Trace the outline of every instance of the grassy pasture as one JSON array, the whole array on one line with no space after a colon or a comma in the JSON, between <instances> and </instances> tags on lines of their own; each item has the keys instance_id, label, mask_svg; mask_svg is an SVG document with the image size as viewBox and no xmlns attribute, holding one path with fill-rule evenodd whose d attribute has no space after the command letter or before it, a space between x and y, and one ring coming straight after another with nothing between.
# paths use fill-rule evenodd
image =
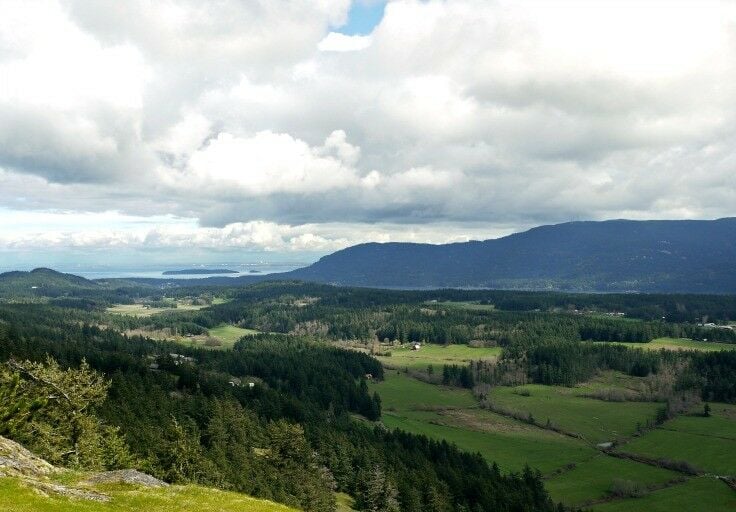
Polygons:
<instances>
[{"instance_id":1,"label":"grassy pasture","mask_svg":"<svg viewBox=\"0 0 736 512\"><path fill-rule=\"evenodd\" d=\"M504 471L519 471L527 464L544 472L550 472L568 463L584 461L597 453L582 442L517 421L479 408L476 401L469 391L428 384L388 369L385 381L371 384L372 389L380 394L384 408L383 421L389 428L399 428L403 430L454 443L466 451L478 452L491 462L496 462Z\"/></svg>"},{"instance_id":2,"label":"grassy pasture","mask_svg":"<svg viewBox=\"0 0 736 512\"><path fill-rule=\"evenodd\" d=\"M699 413L703 410L702 405L697 407L696 413L685 416L679 416L665 424L664 428L692 434L725 438L736 441L736 405L720 403L710 403L711 411L711 416L707 418L702 417Z\"/></svg>"},{"instance_id":3,"label":"grassy pasture","mask_svg":"<svg viewBox=\"0 0 736 512\"><path fill-rule=\"evenodd\" d=\"M221 345L209 346L206 343L208 336L200 335L188 337L184 336L177 336L163 335L160 339L167 339L189 347L206 348L221 350L231 349L238 340L242 337L248 335L258 334L259 331L250 329L242 328L228 324L222 324L209 330L209 336L218 340Z\"/></svg>"},{"instance_id":4,"label":"grassy pasture","mask_svg":"<svg viewBox=\"0 0 736 512\"><path fill-rule=\"evenodd\" d=\"M588 441L594 443L606 442L630 436L635 432L637 423L645 424L648 419L653 419L660 404L643 402L608 402L579 396L588 388L570 388L530 384L516 387L495 387L490 394L490 399L494 406L521 413L525 416L531 414L538 423L544 424L548 419L556 426L568 432L580 434Z\"/></svg>"},{"instance_id":5,"label":"grassy pasture","mask_svg":"<svg viewBox=\"0 0 736 512\"><path fill-rule=\"evenodd\" d=\"M685 460L702 470L720 475L736 475L736 440L706 435L689 433L676 430L668 430L670 423L665 423L664 428L658 428L647 433L622 446L621 451L638 454L654 458L666 458L674 460ZM702 418L704 422L710 418Z\"/></svg>"},{"instance_id":6,"label":"grassy pasture","mask_svg":"<svg viewBox=\"0 0 736 512\"><path fill-rule=\"evenodd\" d=\"M495 311L495 306L491 304L481 304L474 302L450 301L439 301L437 302L429 302L426 304L433 305L446 306L451 307L455 307L472 310L483 311Z\"/></svg>"},{"instance_id":7,"label":"grassy pasture","mask_svg":"<svg viewBox=\"0 0 736 512\"><path fill-rule=\"evenodd\" d=\"M501 354L501 347L482 347L476 348L465 345L449 345L423 344L420 350L415 351L407 347L390 348L391 356L387 357L382 356L378 358L385 366L418 369L424 370L430 365L434 366L435 372L441 372L444 364L466 365L473 360L493 359Z\"/></svg>"},{"instance_id":8,"label":"grassy pasture","mask_svg":"<svg viewBox=\"0 0 736 512\"><path fill-rule=\"evenodd\" d=\"M217 338L223 342L223 348L231 348L242 336L257 334L260 332L252 329L243 328L228 324L222 324L209 330L210 335Z\"/></svg>"},{"instance_id":9,"label":"grassy pasture","mask_svg":"<svg viewBox=\"0 0 736 512\"><path fill-rule=\"evenodd\" d=\"M623 345L633 348L639 348L647 350L658 350L662 349L675 350L694 350L711 352L713 351L732 350L736 350L736 344L697 341L692 339L672 338L657 338L648 343L636 343L614 342L607 342L612 344Z\"/></svg>"},{"instance_id":10,"label":"grassy pasture","mask_svg":"<svg viewBox=\"0 0 736 512\"><path fill-rule=\"evenodd\" d=\"M470 391L457 388L433 385L414 379L394 370L387 370L385 381L371 384L381 396L383 409L400 411L443 408L475 408L479 405Z\"/></svg>"},{"instance_id":11,"label":"grassy pasture","mask_svg":"<svg viewBox=\"0 0 736 512\"><path fill-rule=\"evenodd\" d=\"M691 479L681 484L652 492L645 496L637 498L618 500L592 507L595 512L658 512L691 511L725 512L736 510L736 493L723 483L713 478L700 477Z\"/></svg>"},{"instance_id":12,"label":"grassy pasture","mask_svg":"<svg viewBox=\"0 0 736 512\"><path fill-rule=\"evenodd\" d=\"M126 315L140 317L148 317L153 315L167 312L188 311L194 311L202 309L209 306L204 305L178 304L176 308L161 308L147 307L142 304L126 304L122 305L116 305L107 309L106 312L113 314Z\"/></svg>"},{"instance_id":13,"label":"grassy pasture","mask_svg":"<svg viewBox=\"0 0 736 512\"><path fill-rule=\"evenodd\" d=\"M11 512L131 512L139 511L156 512L172 512L185 510L200 511L235 512L290 512L295 510L279 504L252 498L242 494L211 489L192 485L161 488L146 488L130 485L101 485L88 488L109 495L111 500L105 503L89 500L73 499L55 495L44 496L16 478L0 477L0 510Z\"/></svg>"},{"instance_id":14,"label":"grassy pasture","mask_svg":"<svg viewBox=\"0 0 736 512\"><path fill-rule=\"evenodd\" d=\"M546 480L545 486L554 500L573 506L580 506L588 502L605 498L614 479L621 479L633 481L647 486L660 485L679 478L679 474L663 469L631 461L616 458L600 454L588 460L577 464L575 468Z\"/></svg>"}]
</instances>

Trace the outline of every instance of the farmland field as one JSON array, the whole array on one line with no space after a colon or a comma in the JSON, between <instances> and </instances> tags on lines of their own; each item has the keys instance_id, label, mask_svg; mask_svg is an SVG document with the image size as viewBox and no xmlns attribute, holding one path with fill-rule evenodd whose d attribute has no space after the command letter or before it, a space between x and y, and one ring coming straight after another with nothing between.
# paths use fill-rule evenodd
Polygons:
<instances>
[{"instance_id":1,"label":"farmland field","mask_svg":"<svg viewBox=\"0 0 736 512\"><path fill-rule=\"evenodd\" d=\"M496 358L501 354L501 347L482 347L476 348L465 345L454 344L445 346L433 344L424 344L419 351L406 347L390 348L391 356L387 357L382 356L377 358L385 365L391 367L406 367L414 369L425 369L430 365L435 366L435 369L441 371L441 365L448 364L466 365L470 360L484 360Z\"/></svg>"},{"instance_id":2,"label":"farmland field","mask_svg":"<svg viewBox=\"0 0 736 512\"><path fill-rule=\"evenodd\" d=\"M683 460L706 472L722 475L736 475L736 440L708 435L694 434L677 430L670 430L670 424L666 423L661 427L647 433L621 447L621 451L642 455L653 458L665 458L675 460ZM704 422L711 418L701 418ZM730 435L736 433L735 428Z\"/></svg>"},{"instance_id":3,"label":"farmland field","mask_svg":"<svg viewBox=\"0 0 736 512\"><path fill-rule=\"evenodd\" d=\"M505 471L520 471L526 463L545 472L550 472L566 464L585 460L595 455L595 451L579 441L481 409L469 391L433 385L419 381L390 369L385 381L371 385L380 394L384 408L383 421L389 428L400 428L404 430L455 443L464 450L481 453L487 460L495 462Z\"/></svg>"},{"instance_id":4,"label":"farmland field","mask_svg":"<svg viewBox=\"0 0 736 512\"><path fill-rule=\"evenodd\" d=\"M554 500L562 501L569 505L579 506L606 496L612 484L615 479L622 479L636 482L645 486L661 485L681 477L679 474L663 469L609 456L604 454L600 454L587 461L581 463L571 470L550 478L546 480L545 485Z\"/></svg>"},{"instance_id":5,"label":"farmland field","mask_svg":"<svg viewBox=\"0 0 736 512\"><path fill-rule=\"evenodd\" d=\"M620 500L594 506L593 511L598 512L629 512L633 511L662 512L686 511L728 512L736 510L736 493L725 484L713 478L700 477L691 479L684 483L652 492L643 497Z\"/></svg>"},{"instance_id":6,"label":"farmland field","mask_svg":"<svg viewBox=\"0 0 736 512\"><path fill-rule=\"evenodd\" d=\"M156 337L163 339L174 341L180 344L191 347L207 348L223 350L232 348L237 341L242 337L248 335L258 334L260 331L243 328L228 324L222 324L209 330L209 335L182 336L178 335L174 336L166 333ZM211 344L213 340L215 344Z\"/></svg>"},{"instance_id":7,"label":"farmland field","mask_svg":"<svg viewBox=\"0 0 736 512\"><path fill-rule=\"evenodd\" d=\"M166 312L189 311L194 311L202 309L209 306L203 305L179 304L178 303L176 308L166 308L148 307L143 304L125 304L121 305L116 305L106 309L108 313L141 317L146 317Z\"/></svg>"},{"instance_id":8,"label":"farmland field","mask_svg":"<svg viewBox=\"0 0 736 512\"><path fill-rule=\"evenodd\" d=\"M644 402L610 402L578 396L579 389L530 384L516 387L496 387L491 391L490 398L493 406L519 413L525 416L532 415L537 422L544 424L548 420L554 425L568 432L582 435L588 441L594 443L607 442L632 435L635 431L637 423L644 425L649 419L653 419L660 404Z\"/></svg>"},{"instance_id":9,"label":"farmland field","mask_svg":"<svg viewBox=\"0 0 736 512\"><path fill-rule=\"evenodd\" d=\"M228 324L222 324L209 330L210 335L217 338L223 342L223 348L231 348L242 336L257 334L260 332L252 329L243 328Z\"/></svg>"},{"instance_id":10,"label":"farmland field","mask_svg":"<svg viewBox=\"0 0 736 512\"><path fill-rule=\"evenodd\" d=\"M633 348L639 348L647 350L658 350L662 349L677 350L695 350L711 352L711 351L732 350L736 350L736 344L698 341L690 339L674 338L659 338L646 343L607 342L614 344L627 346Z\"/></svg>"},{"instance_id":11,"label":"farmland field","mask_svg":"<svg viewBox=\"0 0 736 512\"><path fill-rule=\"evenodd\" d=\"M378 357L388 368L385 381L369 384L381 396L383 407L382 421L386 426L453 442L462 449L479 453L505 471L519 471L527 464L545 474L545 485L554 500L572 506L605 510L650 511L650 496L660 496L664 503L709 503L713 510L725 510L730 490L720 481L689 477L670 470L607 455L591 446L598 442L621 441L620 450L650 457L686 461L707 471L720 474L733 474L736 470L736 406L712 403L710 419L696 414L678 417L639 437L635 436L637 427L653 420L661 403L634 401L605 401L587 396L602 390L619 390L635 397L642 389L644 379L612 371L602 371L590 381L571 387L532 384L514 387L494 387L488 395L495 412L481 407L469 390L430 383L413 377L432 364L437 372L443 364L465 364L471 360L496 357L499 352L496 348L481 349L455 345L448 347L425 345L418 351L393 348L391 357ZM618 480L634 486L646 495L637 499L611 496L612 485ZM547 425L584 437L577 439L549 430ZM685 341L660 339L655 343L660 347ZM520 421L530 416L534 422Z\"/></svg>"}]
</instances>

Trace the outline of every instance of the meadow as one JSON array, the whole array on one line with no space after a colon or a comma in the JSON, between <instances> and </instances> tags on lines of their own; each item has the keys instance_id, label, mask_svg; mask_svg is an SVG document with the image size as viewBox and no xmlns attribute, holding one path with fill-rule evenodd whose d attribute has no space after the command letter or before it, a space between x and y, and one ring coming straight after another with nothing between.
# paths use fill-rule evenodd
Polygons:
<instances>
[{"instance_id":1,"label":"meadow","mask_svg":"<svg viewBox=\"0 0 736 512\"><path fill-rule=\"evenodd\" d=\"M624 452L636 454L656 459L666 459L686 461L705 472L720 475L736 475L736 440L713 435L695 434L677 430L677 418L673 421L665 423L662 427L651 431L622 446L620 450ZM736 432L736 423L729 434L733 436ZM700 418L704 423L711 418Z\"/></svg>"},{"instance_id":2,"label":"meadow","mask_svg":"<svg viewBox=\"0 0 736 512\"><path fill-rule=\"evenodd\" d=\"M554 500L561 501L571 505L582 506L606 496L611 488L614 479L621 479L636 482L646 487L660 486L683 477L679 474L668 470L610 456L601 453L576 465L573 469L551 477L545 481L545 486Z\"/></svg>"},{"instance_id":3,"label":"meadow","mask_svg":"<svg viewBox=\"0 0 736 512\"><path fill-rule=\"evenodd\" d=\"M497 358L503 350L499 347L471 347L467 345L453 344L449 345L423 344L419 350L413 350L409 347L389 347L390 356L379 356L378 358L386 367L419 369L426 370L431 364L437 372L441 372L443 364L467 365L471 360L487 360Z\"/></svg>"},{"instance_id":4,"label":"meadow","mask_svg":"<svg viewBox=\"0 0 736 512\"><path fill-rule=\"evenodd\" d=\"M674 486L652 492L642 497L612 501L592 507L595 512L629 512L636 511L659 512L688 511L729 512L736 510L736 493L725 484L713 478L699 477Z\"/></svg>"},{"instance_id":5,"label":"meadow","mask_svg":"<svg viewBox=\"0 0 736 512\"><path fill-rule=\"evenodd\" d=\"M175 308L170 308L150 307L144 304L125 304L112 306L106 309L107 312L113 314L126 315L140 317L148 317L153 315L167 312L188 311L193 311L200 310L209 306L205 305L197 305L181 303L177 303Z\"/></svg>"},{"instance_id":6,"label":"meadow","mask_svg":"<svg viewBox=\"0 0 736 512\"><path fill-rule=\"evenodd\" d=\"M711 478L691 477L663 468L612 456L595 448L596 443L619 441L618 450L652 457L686 461L707 471L722 474L734 474L736 457L736 406L717 403L711 404L711 416L707 419L698 414L679 416L642 435L638 435L638 428L653 420L661 403L637 401L606 402L589 396L600 390L618 390L635 397L641 389L643 379L611 371L603 371L590 381L571 387L530 384L516 387L494 387L488 395L494 411L483 408L469 390L424 382L411 376L431 364L437 370L444 364L466 364L470 360L498 357L497 348L479 349L461 345L450 346L424 345L419 351L392 349L391 357L379 357L387 368L385 381L370 383L371 391L379 392L383 406L382 422L389 428L397 428L454 443L463 450L480 453L486 459L497 463L503 471L519 471L527 464L545 474L545 485L554 500L585 509L641 511L658 510L685 510L679 504L707 504L709 510L729 510L733 492L723 483ZM611 495L616 480L635 486L642 496L635 498ZM661 339L656 341L661 349L668 343L700 342ZM579 435L578 439L558 432Z\"/></svg>"},{"instance_id":7,"label":"meadow","mask_svg":"<svg viewBox=\"0 0 736 512\"><path fill-rule=\"evenodd\" d=\"M520 471L527 464L545 473L553 471L567 464L583 461L595 455L595 451L580 441L481 409L470 391L425 383L410 377L400 371L388 370L385 381L371 384L372 389L380 394L384 410L382 421L388 428L398 428L437 439L444 439L467 451L478 452L491 462L495 462L505 471Z\"/></svg>"},{"instance_id":8,"label":"meadow","mask_svg":"<svg viewBox=\"0 0 736 512\"><path fill-rule=\"evenodd\" d=\"M646 343L607 342L604 343L609 343L648 350L659 350L663 349L674 350L694 350L710 352L713 351L732 350L736 350L736 344L728 343L722 343L679 338L658 338Z\"/></svg>"},{"instance_id":9,"label":"meadow","mask_svg":"<svg viewBox=\"0 0 736 512\"><path fill-rule=\"evenodd\" d=\"M591 443L611 442L632 435L636 430L637 424L644 425L655 417L660 404L645 402L609 402L580 396L586 388L571 388L531 384L517 387L495 387L488 396L494 408L512 411L525 417L531 416L540 424L550 423L554 426L572 434L578 434Z\"/></svg>"}]
</instances>

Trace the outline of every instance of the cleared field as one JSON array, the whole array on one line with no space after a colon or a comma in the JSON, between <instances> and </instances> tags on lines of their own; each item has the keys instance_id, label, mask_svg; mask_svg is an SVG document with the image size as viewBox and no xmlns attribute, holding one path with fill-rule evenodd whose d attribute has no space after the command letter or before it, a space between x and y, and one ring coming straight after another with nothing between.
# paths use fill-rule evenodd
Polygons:
<instances>
[{"instance_id":1,"label":"cleared field","mask_svg":"<svg viewBox=\"0 0 736 512\"><path fill-rule=\"evenodd\" d=\"M202 305L178 304L176 308L162 308L148 307L142 304L126 304L124 305L116 305L106 309L108 313L141 317L146 317L166 312L189 311L193 311L202 309L209 306Z\"/></svg>"},{"instance_id":2,"label":"cleared field","mask_svg":"<svg viewBox=\"0 0 736 512\"><path fill-rule=\"evenodd\" d=\"M465 345L447 345L425 344L418 350L412 350L408 348L390 348L391 357L377 357L384 365L392 367L406 367L414 369L425 369L430 365L434 366L436 371L441 371L441 367L446 364L467 365L470 361L492 359L501 355L501 347L482 347L476 348Z\"/></svg>"},{"instance_id":3,"label":"cleared field","mask_svg":"<svg viewBox=\"0 0 736 512\"><path fill-rule=\"evenodd\" d=\"M451 407L458 408L477 408L478 404L470 391L457 388L433 385L414 379L394 370L387 370L384 381L372 384L372 386L381 396L383 409L401 411Z\"/></svg>"},{"instance_id":4,"label":"cleared field","mask_svg":"<svg viewBox=\"0 0 736 512\"><path fill-rule=\"evenodd\" d=\"M481 453L488 461L495 462L505 471L519 471L527 464L546 473L570 463L583 461L595 455L595 451L582 442L480 409L469 391L432 385L417 380L389 369L385 382L371 384L372 388L380 394L384 408L383 421L389 428L396 428L438 439L443 439L456 444L463 450Z\"/></svg>"},{"instance_id":5,"label":"cleared field","mask_svg":"<svg viewBox=\"0 0 736 512\"><path fill-rule=\"evenodd\" d=\"M217 338L223 342L223 348L231 348L242 336L257 334L260 332L252 329L242 328L228 324L223 324L221 325L209 330L211 336Z\"/></svg>"},{"instance_id":6,"label":"cleared field","mask_svg":"<svg viewBox=\"0 0 736 512\"><path fill-rule=\"evenodd\" d=\"M172 512L181 510L231 512L287 512L295 510L285 506L235 493L216 490L192 485L161 488L146 488L129 485L101 485L90 488L104 493L112 498L109 502L75 499L54 495L47 496L42 494L15 478L0 478L0 510L11 512L133 512L137 511L158 512Z\"/></svg>"},{"instance_id":7,"label":"cleared field","mask_svg":"<svg viewBox=\"0 0 736 512\"><path fill-rule=\"evenodd\" d=\"M228 324L222 324L209 330L209 336L205 335L188 336L172 335L166 332L158 334L154 333L143 333L152 337L174 341L184 346L220 350L231 349L235 343L242 337L248 335L258 334L259 331L250 329L242 328ZM219 344L214 345L208 343L210 337L216 340Z\"/></svg>"},{"instance_id":8,"label":"cleared field","mask_svg":"<svg viewBox=\"0 0 736 512\"><path fill-rule=\"evenodd\" d=\"M719 403L710 403L711 411L711 417L705 418L699 414L695 414L686 416L679 416L673 420L666 423L663 428L692 434L719 437L736 440L736 405ZM700 414L702 407L698 406L696 411Z\"/></svg>"},{"instance_id":9,"label":"cleared field","mask_svg":"<svg viewBox=\"0 0 736 512\"><path fill-rule=\"evenodd\" d=\"M554 500L573 506L580 506L586 503L605 498L612 484L615 479L629 480L647 486L661 485L679 478L679 474L663 469L605 455L601 454L581 463L573 469L551 478L545 481L545 486Z\"/></svg>"},{"instance_id":10,"label":"cleared field","mask_svg":"<svg viewBox=\"0 0 736 512\"><path fill-rule=\"evenodd\" d=\"M549 420L552 424L568 432L582 435L588 441L594 443L606 442L627 437L635 433L637 423L644 425L648 419L653 419L660 404L643 402L608 402L579 396L587 387L569 388L531 384L517 387L495 387L490 394L490 399L494 406L521 414L526 417L531 414L537 423L544 424Z\"/></svg>"},{"instance_id":11,"label":"cleared field","mask_svg":"<svg viewBox=\"0 0 736 512\"><path fill-rule=\"evenodd\" d=\"M428 304L433 305L437 305L455 307L466 309L484 311L491 311L495 310L495 306L491 304L481 304L474 302L448 301L440 301L438 302L428 302Z\"/></svg>"},{"instance_id":12,"label":"cleared field","mask_svg":"<svg viewBox=\"0 0 736 512\"><path fill-rule=\"evenodd\" d=\"M686 482L664 489L652 492L643 497L619 500L591 507L597 512L662 512L685 511L730 512L736 509L736 493L723 483L713 478L700 477L691 479Z\"/></svg>"},{"instance_id":13,"label":"cleared field","mask_svg":"<svg viewBox=\"0 0 736 512\"><path fill-rule=\"evenodd\" d=\"M677 350L690 350L709 351L736 350L736 344L697 341L692 339L672 338L657 338L648 343L638 343L608 342L613 344L624 345L633 348L639 348L647 350L658 350L662 349Z\"/></svg>"},{"instance_id":14,"label":"cleared field","mask_svg":"<svg viewBox=\"0 0 736 512\"><path fill-rule=\"evenodd\" d=\"M621 451L638 454L653 458L665 458L675 460L684 460L704 471L721 475L736 475L736 440L706 435L688 433L675 430L666 430L670 423L665 423L664 428L657 428L635 439L621 447Z\"/></svg>"}]
</instances>

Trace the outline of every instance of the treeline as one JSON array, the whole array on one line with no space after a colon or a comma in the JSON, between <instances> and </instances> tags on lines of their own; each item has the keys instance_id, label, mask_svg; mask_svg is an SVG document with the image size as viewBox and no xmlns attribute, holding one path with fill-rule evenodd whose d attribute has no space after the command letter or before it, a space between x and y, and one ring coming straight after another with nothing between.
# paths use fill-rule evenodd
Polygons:
<instances>
[{"instance_id":1,"label":"treeline","mask_svg":"<svg viewBox=\"0 0 736 512\"><path fill-rule=\"evenodd\" d=\"M659 337L682 337L736 343L736 330L702 327L692 324L680 324L661 321L647 321L613 317L562 312L513 312L461 307L436 303L366 305L365 297L350 306L348 292L343 290L339 297L284 294L258 301L238 299L198 311L169 312L144 318L120 317L109 320L119 328L173 329L182 334L200 334L224 322L262 331L297 334L308 334L336 340L395 341L403 343L424 342L443 344L463 344L476 341L491 345L534 344L544 340L646 342Z\"/></svg>"},{"instance_id":2,"label":"treeline","mask_svg":"<svg viewBox=\"0 0 736 512\"><path fill-rule=\"evenodd\" d=\"M548 385L572 386L589 380L601 371L613 370L637 377L657 376L664 368L671 374L667 378L672 380L671 387L673 392L696 392L704 401L736 402L736 351L703 352L695 351L649 351L618 345L557 341L526 347L516 345L505 350L498 362L473 361L467 368L471 373L473 382L477 384L512 385L530 382ZM448 383L463 386L457 380Z\"/></svg>"},{"instance_id":3,"label":"treeline","mask_svg":"<svg viewBox=\"0 0 736 512\"><path fill-rule=\"evenodd\" d=\"M79 367L83 359L111 379L107 400L97 408L100 420L118 429L142 469L174 483L196 482L231 489L282 502L310 511L335 510L334 490L355 495L360 510L445 511L466 510L549 511L556 510L545 492L539 475L529 470L519 475L503 475L479 455L462 453L453 445L399 432L389 432L351 420L351 413L376 418L380 412L380 399L368 392L364 376L383 377L379 363L364 354L337 349L303 337L263 335L240 341L232 352L189 349L140 337L127 337L108 325L105 329L79 321L86 313L45 305L7 305L0 307L0 359L44 361L49 353L64 367Z\"/></svg>"}]
</instances>

